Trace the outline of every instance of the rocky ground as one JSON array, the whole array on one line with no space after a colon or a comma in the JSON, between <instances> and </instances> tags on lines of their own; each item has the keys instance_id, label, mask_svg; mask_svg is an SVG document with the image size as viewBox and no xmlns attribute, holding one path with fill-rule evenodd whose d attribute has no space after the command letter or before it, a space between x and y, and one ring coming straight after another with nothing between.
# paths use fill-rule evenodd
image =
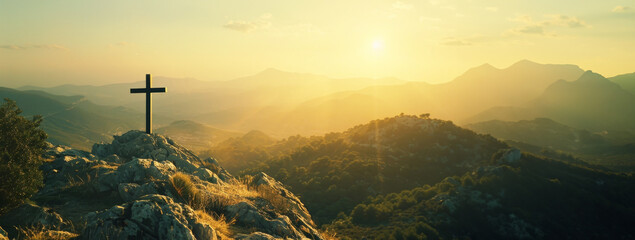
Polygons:
<instances>
[{"instance_id":1,"label":"rocky ground","mask_svg":"<svg viewBox=\"0 0 635 240\"><path fill-rule=\"evenodd\" d=\"M200 159L187 149L162 136L138 131L131 131L120 136L116 136L111 144L95 144L90 153L61 146L50 146L45 155L46 160L41 168L44 175L44 186L29 202L0 217L0 238L36 237L62 239L222 239L325 239L313 223L310 215L300 200L279 182L263 173L250 177L238 179L229 174L212 158Z\"/></svg>"}]
</instances>

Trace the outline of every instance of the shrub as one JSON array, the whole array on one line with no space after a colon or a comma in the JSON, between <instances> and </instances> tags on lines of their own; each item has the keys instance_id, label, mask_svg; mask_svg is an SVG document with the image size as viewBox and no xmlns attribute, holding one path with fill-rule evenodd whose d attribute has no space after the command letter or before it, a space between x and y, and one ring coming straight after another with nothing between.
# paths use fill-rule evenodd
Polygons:
<instances>
[{"instance_id":1,"label":"shrub","mask_svg":"<svg viewBox=\"0 0 635 240\"><path fill-rule=\"evenodd\" d=\"M38 128L42 121L42 116L34 116L31 121L20 115L21 111L13 100L5 99L6 102L0 107L0 215L19 205L36 192L43 182L42 172L39 169L42 163L41 157L47 145L46 142L47 134L42 130Z\"/></svg>"}]
</instances>

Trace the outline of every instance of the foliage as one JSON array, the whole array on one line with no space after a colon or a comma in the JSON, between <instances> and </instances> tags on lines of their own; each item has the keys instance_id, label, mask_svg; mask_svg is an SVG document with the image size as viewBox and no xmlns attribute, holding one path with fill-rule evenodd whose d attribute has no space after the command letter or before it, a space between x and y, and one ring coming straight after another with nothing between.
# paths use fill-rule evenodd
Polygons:
<instances>
[{"instance_id":1,"label":"foliage","mask_svg":"<svg viewBox=\"0 0 635 240\"><path fill-rule=\"evenodd\" d=\"M368 197L386 193L396 192L425 184L433 184L448 176L462 174L476 166L486 163L494 152L508 146L489 136L476 134L456 126L450 122L431 118L424 114L420 116L403 115L374 121L367 124L357 126L341 133L330 133L323 136L306 138L298 137L283 140L271 146L291 146L293 150L272 150L271 158L255 160L259 162L259 166L251 169L244 170L242 174L253 174L263 171L288 185L294 193L298 194L318 223L328 223L340 212L349 212ZM377 218L369 221L380 221L382 215ZM362 217L366 212L358 209Z\"/></svg>"},{"instance_id":2,"label":"foliage","mask_svg":"<svg viewBox=\"0 0 635 240\"><path fill-rule=\"evenodd\" d=\"M42 116L34 116L31 121L20 115L21 111L15 102L6 98L4 103L0 109L0 214L4 213L10 209L17 206L36 192L42 184L42 174L38 167L42 164L41 156L46 146L46 133L39 128L42 121Z\"/></svg>"},{"instance_id":3,"label":"foliage","mask_svg":"<svg viewBox=\"0 0 635 240\"><path fill-rule=\"evenodd\" d=\"M519 162L480 167L459 177L450 177L434 185L414 188L397 193L376 196L356 206L350 215L341 215L326 227L336 231L342 236L352 237L365 235L369 239L430 239L434 238L459 239L487 239L552 238L556 239L569 238L623 239L630 237L635 209L631 200L635 198L635 191L632 186L635 179L632 175L605 172L524 154ZM382 221L360 223L356 216L360 210L369 206L382 210L388 214Z\"/></svg>"}]
</instances>

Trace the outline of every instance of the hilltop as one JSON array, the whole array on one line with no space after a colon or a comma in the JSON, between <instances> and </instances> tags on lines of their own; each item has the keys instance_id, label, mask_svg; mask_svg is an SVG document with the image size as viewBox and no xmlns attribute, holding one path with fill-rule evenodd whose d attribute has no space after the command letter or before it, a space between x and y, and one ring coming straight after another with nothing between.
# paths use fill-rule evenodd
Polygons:
<instances>
[{"instance_id":1,"label":"hilltop","mask_svg":"<svg viewBox=\"0 0 635 240\"><path fill-rule=\"evenodd\" d=\"M225 170L212 158L200 159L187 149L160 135L151 135L138 131L131 131L114 138L111 143L94 144L91 152L51 145L45 154L46 162L41 168L44 174L44 187L31 198L31 202L25 204L0 217L0 226L9 232L9 237L17 237L16 227L23 230L23 234L41 234L65 238L74 237L81 239L248 239L301 238L325 239L316 229L310 215L300 200L279 182L263 173L235 178Z\"/></svg>"}]
</instances>

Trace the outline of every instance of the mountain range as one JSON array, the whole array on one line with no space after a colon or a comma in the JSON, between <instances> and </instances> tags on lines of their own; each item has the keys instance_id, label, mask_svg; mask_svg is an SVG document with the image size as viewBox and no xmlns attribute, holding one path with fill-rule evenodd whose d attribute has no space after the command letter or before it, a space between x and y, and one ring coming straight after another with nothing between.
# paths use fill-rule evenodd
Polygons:
<instances>
[{"instance_id":1,"label":"mountain range","mask_svg":"<svg viewBox=\"0 0 635 240\"><path fill-rule=\"evenodd\" d=\"M635 80L635 74L626 74L607 79L600 75L569 64L538 64L525 59L506 68L500 69L487 64L470 69L452 81L440 84L430 84L423 82L405 82L394 78L375 79L361 78L335 79L317 75L286 72L274 69L268 69L257 74L228 81L207 82L193 79L156 77L154 85L167 87L168 92L164 94L154 94L154 123L158 128L167 127L174 121L187 120L192 124L175 125L200 133L209 133L208 127L242 133L257 130L275 138L283 138L293 135L318 135L333 131L342 131L357 124L402 113L413 114L429 113L433 116L464 124L495 120L512 121L548 118L572 127L593 132L604 131L634 131L635 101L630 88ZM84 86L66 85L50 88L27 86L20 88L26 94L34 93L32 89L49 94L45 97L33 98L27 101L57 102L61 105L56 108L71 109L70 114L59 114L51 119L46 127L54 139L63 139L65 134L77 134L83 138L84 146L68 143L75 147L88 147L88 142L106 140L120 128L130 126L141 127L138 120L142 122L145 100L142 96L130 94L128 89L144 86L142 82L101 86ZM89 122L99 123L103 119L116 118L107 124L91 127L83 123L68 125L75 120L68 118L84 118L82 111L100 110L95 112L99 115L103 107L108 108L108 117ZM23 104L26 112L46 115L49 111L33 104ZM210 133L207 142L213 145L225 139ZM75 102L81 102L81 111L68 107ZM196 151L202 146L189 145ZM113 124L118 122L123 120L126 124ZM171 137L180 138L172 133Z\"/></svg>"}]
</instances>

